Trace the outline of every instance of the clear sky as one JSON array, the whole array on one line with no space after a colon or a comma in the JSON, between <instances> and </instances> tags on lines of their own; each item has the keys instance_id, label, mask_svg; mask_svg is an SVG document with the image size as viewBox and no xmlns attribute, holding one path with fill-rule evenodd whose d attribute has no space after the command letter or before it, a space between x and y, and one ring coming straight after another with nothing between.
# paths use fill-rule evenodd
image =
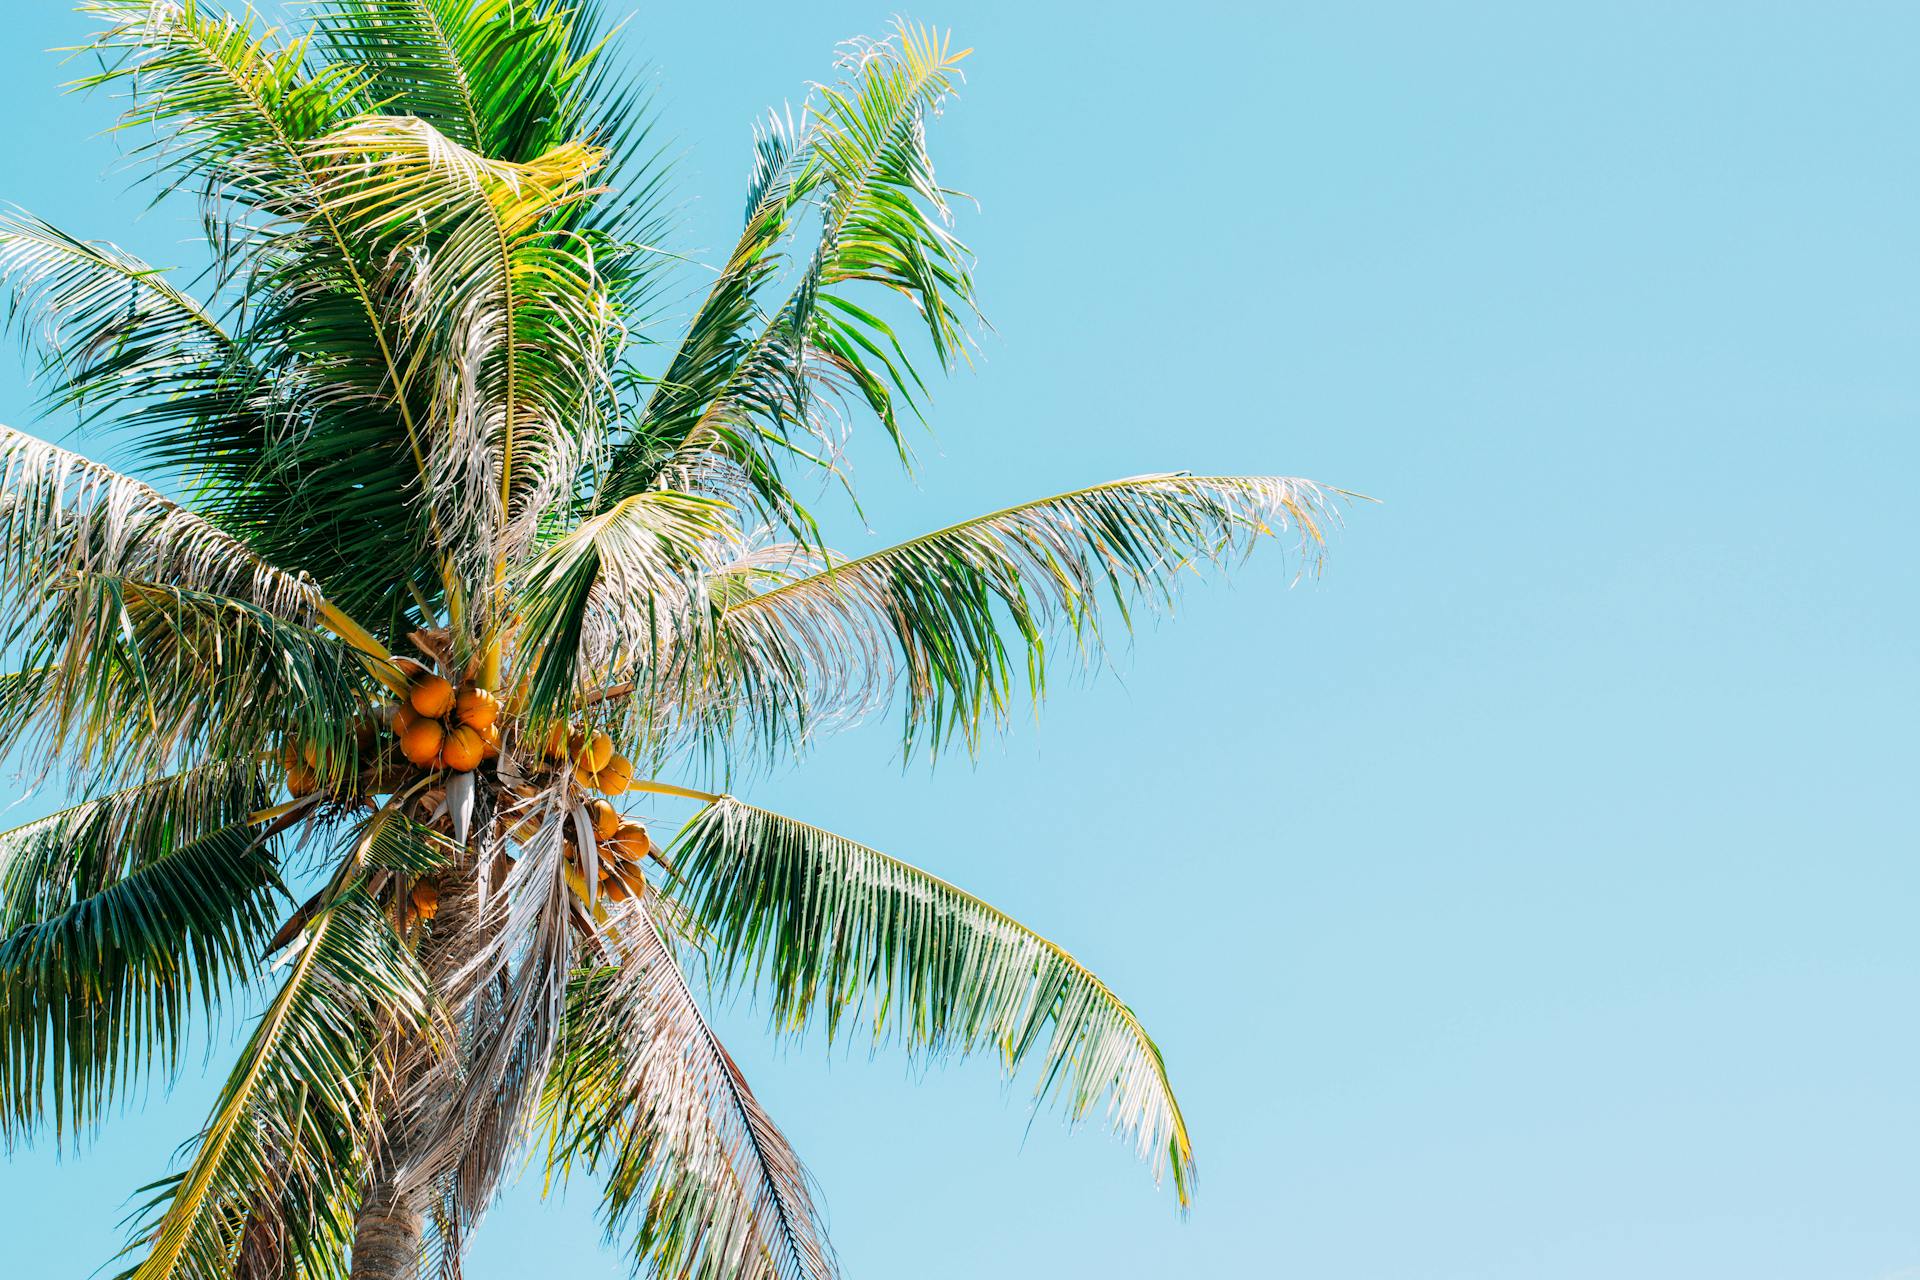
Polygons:
<instances>
[{"instance_id":1,"label":"clear sky","mask_svg":"<svg viewBox=\"0 0 1920 1280\"><path fill-rule=\"evenodd\" d=\"M769 1044L752 1008L721 1013L743 1065L818 1177L848 1276L1285 1276L1316 1280L1914 1279L1920 1276L1920 953L1916 937L1916 469L1920 469L1919 16L1905 4L951 4L912 10L976 47L964 96L935 127L941 176L981 201L964 219L992 323L977 369L940 390L918 484L900 481L877 448L856 451L873 533L843 522L838 542L854 551L1021 498L1153 469L1299 473L1384 499L1353 514L1318 582L1266 555L1227 586L1205 585L1090 685L1066 685L978 762L900 769L889 724L837 742L751 795L953 877L1074 950L1131 1002L1163 1046L1197 1140L1202 1182L1190 1221L1098 1127L1070 1136L980 1061L916 1073L895 1058ZM623 39L656 69L686 205L680 243L714 253L735 223L753 115L828 74L833 42L886 24L888 6L826 2L649 6ZM188 224L126 192L100 104L62 97L53 46L80 29L59 0L13 5L0 70L0 196L161 261L192 261ZM79 1278L110 1254L127 1193L162 1173L210 1099L197 1070L111 1126L77 1159L35 1148L0 1171L6 1274ZM623 1275L597 1241L587 1187L555 1206L522 1183L477 1237L470 1278ZM28 426L29 398L11 363L0 374L0 420Z\"/></svg>"}]
</instances>

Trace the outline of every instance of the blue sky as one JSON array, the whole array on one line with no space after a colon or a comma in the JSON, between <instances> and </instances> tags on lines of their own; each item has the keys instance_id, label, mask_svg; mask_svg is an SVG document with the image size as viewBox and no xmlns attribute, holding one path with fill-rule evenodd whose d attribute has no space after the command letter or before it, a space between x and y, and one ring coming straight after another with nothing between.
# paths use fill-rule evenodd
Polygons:
<instances>
[{"instance_id":1,"label":"blue sky","mask_svg":"<svg viewBox=\"0 0 1920 1280\"><path fill-rule=\"evenodd\" d=\"M941 175L981 201L964 221L991 321L976 369L940 389L917 483L856 447L871 532L843 521L838 543L856 551L1019 498L1165 468L1306 475L1384 499L1352 514L1322 578L1297 584L1278 555L1196 591L1088 685L1066 684L977 762L901 769L888 725L835 742L751 797L909 858L962 883L1073 949L1132 1003L1164 1048L1199 1146L1200 1196L1191 1220L1097 1127L1070 1136L978 1061L920 1073L889 1057L769 1043L751 1007L719 1013L755 1085L818 1175L849 1276L1211 1276L1912 1280L1920 1276L1920 947L1915 946L1916 422L1920 409L1916 14L1903 5L1678 5L962 4L913 11L976 47L964 96L936 126ZM885 25L889 9L830 3L643 8L624 43L656 68L686 204L680 243L715 252L735 220L754 114L827 75L835 40ZM126 192L101 103L62 98L53 46L81 29L56 0L37 0L0 50L0 196L161 261L191 262L190 225ZM66 1159L36 1148L0 1170L9 1270L77 1278L108 1257L127 1193L162 1172L212 1091L193 1069ZM596 1239L589 1187L546 1206L522 1183L481 1231L469 1276L624 1274ZM12 366L0 374L0 420L27 425L31 399Z\"/></svg>"}]
</instances>

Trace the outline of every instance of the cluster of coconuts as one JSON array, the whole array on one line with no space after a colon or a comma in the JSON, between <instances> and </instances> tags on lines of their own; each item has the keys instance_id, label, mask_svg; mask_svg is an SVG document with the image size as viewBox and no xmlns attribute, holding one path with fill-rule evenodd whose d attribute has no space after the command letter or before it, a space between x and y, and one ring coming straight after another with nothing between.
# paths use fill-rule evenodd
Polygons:
<instances>
[{"instance_id":1,"label":"cluster of coconuts","mask_svg":"<svg viewBox=\"0 0 1920 1280\"><path fill-rule=\"evenodd\" d=\"M610 736L600 731L589 732L561 724L550 729L543 751L550 761L572 761L575 780L584 789L597 790L608 796L619 796L630 788L633 777L633 766L630 760L616 750Z\"/></svg>"},{"instance_id":2,"label":"cluster of coconuts","mask_svg":"<svg viewBox=\"0 0 1920 1280\"><path fill-rule=\"evenodd\" d=\"M499 755L501 706L494 693L464 681L457 685L421 664L402 658L398 663L409 679L403 697L388 713L388 724L403 756L418 768L470 772ZM642 892L644 860L663 856L643 825L627 820L607 800L596 797L586 802L597 851L599 891L615 903ZM615 797L631 789L633 763L617 751L608 733L560 723L553 727L542 745L545 758L556 768L570 768L579 787ZM322 786L324 757L314 742L289 741L282 753L288 789L296 797L312 793ZM408 921L431 921L438 912L439 891L431 881L415 881L405 899ZM377 742L375 721L355 725L360 752L372 752ZM570 828L564 838L572 861L584 864Z\"/></svg>"},{"instance_id":3,"label":"cluster of coconuts","mask_svg":"<svg viewBox=\"0 0 1920 1280\"><path fill-rule=\"evenodd\" d=\"M420 768L446 767L457 772L470 772L497 755L499 750L499 703L493 692L465 683L457 687L445 678L429 672L419 672L410 680L405 700L393 711L391 726L405 758Z\"/></svg>"},{"instance_id":4,"label":"cluster of coconuts","mask_svg":"<svg viewBox=\"0 0 1920 1280\"><path fill-rule=\"evenodd\" d=\"M318 791L331 771L327 756L315 741L289 739L282 748L280 758L289 794L297 798ZM354 725L359 749L363 754L372 749L376 740L374 723L362 720Z\"/></svg>"},{"instance_id":5,"label":"cluster of coconuts","mask_svg":"<svg viewBox=\"0 0 1920 1280\"><path fill-rule=\"evenodd\" d=\"M627 820L606 800L594 798L587 805L598 852L600 891L613 901L622 901L641 892L644 860L658 851L644 825Z\"/></svg>"}]
</instances>

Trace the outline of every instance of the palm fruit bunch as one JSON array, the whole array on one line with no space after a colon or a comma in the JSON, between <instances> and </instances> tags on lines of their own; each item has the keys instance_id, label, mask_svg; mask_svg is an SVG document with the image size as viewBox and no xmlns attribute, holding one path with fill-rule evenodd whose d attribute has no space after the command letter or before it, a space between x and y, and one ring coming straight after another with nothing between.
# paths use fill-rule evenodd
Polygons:
<instances>
[{"instance_id":1,"label":"palm fruit bunch","mask_svg":"<svg viewBox=\"0 0 1920 1280\"><path fill-rule=\"evenodd\" d=\"M646 828L638 823L626 820L607 800L595 798L587 804L598 852L599 890L613 902L623 901L642 892L644 860L656 851Z\"/></svg>"},{"instance_id":2,"label":"palm fruit bunch","mask_svg":"<svg viewBox=\"0 0 1920 1280\"><path fill-rule=\"evenodd\" d=\"M321 758L317 744L310 741L289 740L283 746L280 755L280 762L284 770L286 786L290 795L297 798L318 790L321 784L319 768Z\"/></svg>"},{"instance_id":3,"label":"palm fruit bunch","mask_svg":"<svg viewBox=\"0 0 1920 1280\"><path fill-rule=\"evenodd\" d=\"M596 790L608 796L619 796L630 788L633 777L633 766L630 760L616 750L610 736L601 731L587 731L557 723L549 732L544 747L548 760L571 762L575 780L583 789Z\"/></svg>"},{"instance_id":4,"label":"palm fruit bunch","mask_svg":"<svg viewBox=\"0 0 1920 1280\"><path fill-rule=\"evenodd\" d=\"M289 794L296 798L307 796L321 789L331 769L331 761L315 741L289 738L282 747L279 757ZM373 722L363 719L354 724L356 744L362 760L366 759L377 741Z\"/></svg>"},{"instance_id":5,"label":"palm fruit bunch","mask_svg":"<svg viewBox=\"0 0 1920 1280\"><path fill-rule=\"evenodd\" d=\"M499 753L499 702L493 693L468 683L457 685L415 663L407 669L410 677L405 697L392 714L391 727L406 758L417 767L470 772Z\"/></svg>"}]
</instances>

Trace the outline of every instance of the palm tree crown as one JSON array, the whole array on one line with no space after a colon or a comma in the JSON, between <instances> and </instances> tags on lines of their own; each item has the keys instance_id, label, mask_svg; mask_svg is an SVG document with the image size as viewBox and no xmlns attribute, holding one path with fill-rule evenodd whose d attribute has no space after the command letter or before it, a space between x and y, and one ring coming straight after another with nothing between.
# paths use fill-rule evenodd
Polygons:
<instances>
[{"instance_id":1,"label":"palm tree crown","mask_svg":"<svg viewBox=\"0 0 1920 1280\"><path fill-rule=\"evenodd\" d=\"M313 0L311 30L297 38L194 0L98 0L89 85L116 91L155 180L199 199L211 266L188 288L122 251L14 212L0 222L14 320L43 353L48 408L121 429L157 488L29 435L0 428L0 618L17 670L0 681L0 746L83 780L83 801L0 837L0 1131L9 1141L95 1126L132 1080L173 1069L209 1010L258 985L265 1003L199 1136L152 1194L127 1255L137 1278L401 1276L430 1261L449 1273L519 1152L602 1181L606 1224L657 1275L827 1277L836 1271L801 1165L706 1022L683 964L698 957L702 988L764 992L778 1033L854 1028L931 1055L991 1051L1077 1120L1100 1107L1186 1202L1193 1157L1159 1052L1126 1005L1065 951L947 882L860 844L723 794L724 782L891 703L909 750L974 745L1044 680L1051 651L1094 652L1105 622L1166 603L1183 568L1237 559L1262 535L1287 531L1307 561L1342 495L1299 480L1166 474L1118 480L1004 509L857 559L828 551L806 504L835 466L843 422L874 417L905 456L929 368L963 361L976 317L969 258L926 146L965 53L917 26L845 46L837 80L757 130L740 237L668 337L687 264L663 249L663 181L644 91L615 75L594 5L577 0ZM675 836L656 841L634 804L695 806Z\"/></svg>"}]
</instances>

